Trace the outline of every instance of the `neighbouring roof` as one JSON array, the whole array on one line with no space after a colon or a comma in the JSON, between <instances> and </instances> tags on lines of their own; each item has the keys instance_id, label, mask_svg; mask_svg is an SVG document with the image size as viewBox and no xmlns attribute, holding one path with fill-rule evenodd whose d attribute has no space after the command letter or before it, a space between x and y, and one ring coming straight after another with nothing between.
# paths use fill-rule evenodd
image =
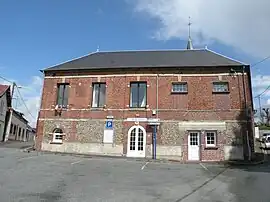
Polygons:
<instances>
[{"instance_id":1,"label":"neighbouring roof","mask_svg":"<svg viewBox=\"0 0 270 202\"><path fill-rule=\"evenodd\" d=\"M29 121L25 119L27 118L25 118L23 113L15 110L16 109L13 109L14 115L18 116L16 117L20 119L27 124L28 122Z\"/></svg>"},{"instance_id":2,"label":"neighbouring roof","mask_svg":"<svg viewBox=\"0 0 270 202\"><path fill-rule=\"evenodd\" d=\"M202 67L225 66L239 66L248 65L233 59L227 57L217 53L208 49L194 49L192 50L154 50L132 51L125 51L103 52L97 52L56 65L43 70L43 71L66 70L82 70L105 69L121 68L158 67Z\"/></svg>"},{"instance_id":3,"label":"neighbouring roof","mask_svg":"<svg viewBox=\"0 0 270 202\"><path fill-rule=\"evenodd\" d=\"M11 86L7 85L4 85L0 84L0 97L2 97L2 95L6 93L6 92L9 88Z\"/></svg>"},{"instance_id":4,"label":"neighbouring roof","mask_svg":"<svg viewBox=\"0 0 270 202\"><path fill-rule=\"evenodd\" d=\"M0 84L0 97L2 97L6 92L7 100L7 106L10 107L11 107L11 101L12 103L11 98L10 86L8 85L4 85Z\"/></svg>"}]
</instances>

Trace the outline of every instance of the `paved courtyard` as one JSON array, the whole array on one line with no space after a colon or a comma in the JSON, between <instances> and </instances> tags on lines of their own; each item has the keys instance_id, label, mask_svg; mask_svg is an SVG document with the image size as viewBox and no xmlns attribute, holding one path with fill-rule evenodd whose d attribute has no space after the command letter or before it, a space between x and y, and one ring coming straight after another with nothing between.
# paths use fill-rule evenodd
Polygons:
<instances>
[{"instance_id":1,"label":"paved courtyard","mask_svg":"<svg viewBox=\"0 0 270 202\"><path fill-rule=\"evenodd\" d=\"M96 157L92 158L87 158L71 156L65 156L50 154L40 154L36 152L26 153L14 148L0 148L0 202L36 202L40 201L53 202L129 202L137 201L140 202L156 201L169 202L198 202L196 201L207 202L211 201L218 202L240 202L269 201L270 193L268 186L270 179L270 165L262 165L254 167L228 168L220 165L200 164L158 163L126 159L100 158Z\"/></svg>"}]
</instances>

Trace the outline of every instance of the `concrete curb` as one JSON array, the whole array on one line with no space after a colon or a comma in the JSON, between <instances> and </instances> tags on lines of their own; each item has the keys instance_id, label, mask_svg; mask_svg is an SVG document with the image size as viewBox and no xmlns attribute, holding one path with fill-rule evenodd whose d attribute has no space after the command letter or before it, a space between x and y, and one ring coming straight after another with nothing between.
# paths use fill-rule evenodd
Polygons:
<instances>
[{"instance_id":1,"label":"concrete curb","mask_svg":"<svg viewBox=\"0 0 270 202\"><path fill-rule=\"evenodd\" d=\"M33 147L30 147L23 150L24 152L28 152L34 151L43 154L50 154L66 156L71 156L85 158L91 158L118 159L122 159L134 161L148 162L163 163L169 163L188 164L196 164L200 163L207 164L211 164L229 166L253 166L265 163L266 161L264 160L247 162L233 161L213 162L191 162L178 160L170 159L161 159L141 158L131 158L124 156L112 156L108 155L92 154L69 153L63 152L42 151L35 151Z\"/></svg>"}]
</instances>

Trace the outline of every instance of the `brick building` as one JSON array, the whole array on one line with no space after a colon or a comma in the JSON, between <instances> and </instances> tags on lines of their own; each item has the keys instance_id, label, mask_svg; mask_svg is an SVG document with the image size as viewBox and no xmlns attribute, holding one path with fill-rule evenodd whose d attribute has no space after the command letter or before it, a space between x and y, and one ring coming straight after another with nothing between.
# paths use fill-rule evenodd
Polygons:
<instances>
[{"instance_id":1,"label":"brick building","mask_svg":"<svg viewBox=\"0 0 270 202\"><path fill-rule=\"evenodd\" d=\"M182 160L187 161L220 161L228 159L241 159L252 154L253 148L253 110L250 69L249 65L244 64L214 52L208 49L190 50L134 51L97 52L42 70L44 74L44 82L41 106L38 119L36 149L65 152L111 155L134 157L152 157L156 148L156 157ZM153 146L155 141L153 134L156 126L156 147Z\"/></svg>"}]
</instances>

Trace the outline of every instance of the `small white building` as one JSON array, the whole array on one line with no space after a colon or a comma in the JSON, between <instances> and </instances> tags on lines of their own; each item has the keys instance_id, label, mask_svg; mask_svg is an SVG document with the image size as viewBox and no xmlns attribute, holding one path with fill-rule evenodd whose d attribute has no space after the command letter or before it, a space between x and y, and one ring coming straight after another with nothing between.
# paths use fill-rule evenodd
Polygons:
<instances>
[{"instance_id":1,"label":"small white building","mask_svg":"<svg viewBox=\"0 0 270 202\"><path fill-rule=\"evenodd\" d=\"M3 141L4 139L5 131L8 120L9 114L9 110L11 106L11 95L10 86L6 85L1 85L0 83L0 141Z\"/></svg>"},{"instance_id":2,"label":"small white building","mask_svg":"<svg viewBox=\"0 0 270 202\"><path fill-rule=\"evenodd\" d=\"M13 109L12 121L11 122L9 138L7 139L12 140L25 141L29 141L29 128L28 121L24 118L24 114Z\"/></svg>"}]
</instances>

